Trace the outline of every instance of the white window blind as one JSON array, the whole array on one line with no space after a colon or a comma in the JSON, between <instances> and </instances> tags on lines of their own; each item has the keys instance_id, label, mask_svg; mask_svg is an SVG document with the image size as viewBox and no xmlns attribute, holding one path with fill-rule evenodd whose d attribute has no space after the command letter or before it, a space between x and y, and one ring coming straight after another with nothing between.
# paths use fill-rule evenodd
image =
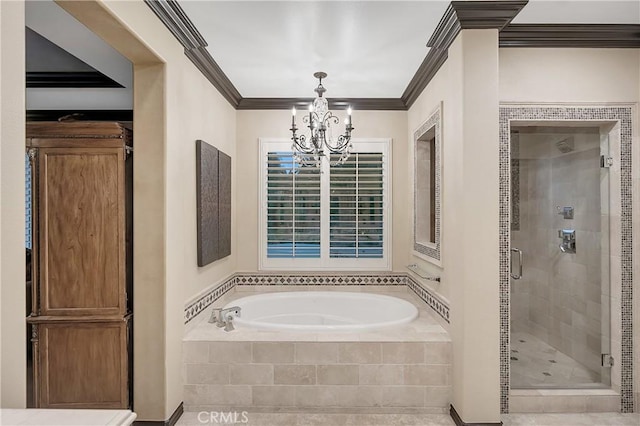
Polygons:
<instances>
[{"instance_id":1,"label":"white window blind","mask_svg":"<svg viewBox=\"0 0 640 426\"><path fill-rule=\"evenodd\" d=\"M382 153L372 153L361 152L352 154L343 165L331 167L330 178L330 257L341 258L383 258L383 216L384 206L383 157Z\"/></svg>"},{"instance_id":2,"label":"white window blind","mask_svg":"<svg viewBox=\"0 0 640 426\"><path fill-rule=\"evenodd\" d=\"M267 160L267 258L309 258L320 257L320 170L316 168L302 167L296 163L291 152L268 152Z\"/></svg>"},{"instance_id":3,"label":"white window blind","mask_svg":"<svg viewBox=\"0 0 640 426\"><path fill-rule=\"evenodd\" d=\"M390 139L354 141L352 154L343 165L330 167L328 161L323 161L320 168L299 165L294 160L288 140L260 140L261 147L260 164L261 175L260 210L260 269L291 270L391 270L391 205L390 180L391 172Z\"/></svg>"}]
</instances>

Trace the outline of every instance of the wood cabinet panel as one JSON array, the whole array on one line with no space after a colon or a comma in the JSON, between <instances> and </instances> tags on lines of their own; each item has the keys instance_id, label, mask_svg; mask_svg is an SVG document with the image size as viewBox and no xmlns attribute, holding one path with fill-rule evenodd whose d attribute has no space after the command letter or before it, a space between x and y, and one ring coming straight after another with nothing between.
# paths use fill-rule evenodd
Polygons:
<instances>
[{"instance_id":1,"label":"wood cabinet panel","mask_svg":"<svg viewBox=\"0 0 640 426\"><path fill-rule=\"evenodd\" d=\"M92 139L99 144L101 140L121 138L125 135L125 126L117 122L75 121L77 122L60 122L54 121L52 122L28 122L26 128L26 134L27 138L46 138L52 140L67 138L69 139L88 138Z\"/></svg>"},{"instance_id":2,"label":"wood cabinet panel","mask_svg":"<svg viewBox=\"0 0 640 426\"><path fill-rule=\"evenodd\" d=\"M130 408L132 397L131 299L133 277L132 264L132 210L133 204L131 131L118 123L93 122L27 123L27 146L32 165L33 269L33 293L32 314L26 319L32 328L34 405L43 408Z\"/></svg>"},{"instance_id":3,"label":"wood cabinet panel","mask_svg":"<svg viewBox=\"0 0 640 426\"><path fill-rule=\"evenodd\" d=\"M124 163L124 148L41 148L38 153L39 169L38 181L40 194L39 210L40 282L40 315L80 315L84 314L121 315L126 312L125 297L124 216L125 212Z\"/></svg>"},{"instance_id":4,"label":"wood cabinet panel","mask_svg":"<svg viewBox=\"0 0 640 426\"><path fill-rule=\"evenodd\" d=\"M38 328L38 343L37 347L39 408L129 408L128 389L128 327L129 317L117 321L110 321L89 323L69 322L41 323L34 326Z\"/></svg>"}]
</instances>

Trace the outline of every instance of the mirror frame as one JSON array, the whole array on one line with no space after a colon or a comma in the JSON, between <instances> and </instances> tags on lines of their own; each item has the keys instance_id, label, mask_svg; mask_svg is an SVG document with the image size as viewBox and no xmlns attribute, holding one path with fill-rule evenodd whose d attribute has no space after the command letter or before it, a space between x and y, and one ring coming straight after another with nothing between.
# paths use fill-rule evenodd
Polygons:
<instances>
[{"instance_id":1,"label":"mirror frame","mask_svg":"<svg viewBox=\"0 0 640 426\"><path fill-rule=\"evenodd\" d=\"M413 190L414 194L413 205L413 253L418 256L441 266L441 199L442 177L441 151L442 141L442 101L436 109L422 125L414 132L413 139ZM418 160L417 156L419 139L428 132L431 128L435 128L435 238L435 242L425 242L417 240L417 218L419 213L417 210L417 199L418 195L417 186L417 180Z\"/></svg>"}]
</instances>

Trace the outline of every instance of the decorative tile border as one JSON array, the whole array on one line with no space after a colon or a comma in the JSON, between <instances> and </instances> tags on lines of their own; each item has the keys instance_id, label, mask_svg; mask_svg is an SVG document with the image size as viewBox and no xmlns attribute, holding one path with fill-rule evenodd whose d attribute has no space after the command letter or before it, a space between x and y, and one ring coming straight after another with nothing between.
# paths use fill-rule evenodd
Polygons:
<instances>
[{"instance_id":1,"label":"decorative tile border","mask_svg":"<svg viewBox=\"0 0 640 426\"><path fill-rule=\"evenodd\" d=\"M519 149L520 145L519 140L519 132L510 132L511 154L510 156L511 160L511 230L516 231L520 230L520 168Z\"/></svg>"},{"instance_id":2,"label":"decorative tile border","mask_svg":"<svg viewBox=\"0 0 640 426\"><path fill-rule=\"evenodd\" d=\"M406 274L355 275L351 274L339 275L269 274L236 274L229 278L223 283L210 290L184 308L184 323L188 323L194 318L236 285L294 285L325 286L329 285L342 286L346 285L353 286L379 285L394 286L402 286L407 285L413 291L431 308L449 324L449 306L436 297L433 293L419 284Z\"/></svg>"},{"instance_id":3,"label":"decorative tile border","mask_svg":"<svg viewBox=\"0 0 640 426\"><path fill-rule=\"evenodd\" d=\"M417 129L414 133L414 179L413 230L414 250L422 254L439 261L441 260L441 243L440 239L441 231L441 132L441 115L442 107L440 104L436 111L430 116L428 120ZM416 190L417 170L417 143L419 138L428 131L431 127L435 127L435 227L435 247L428 246L417 241L416 218L418 214L417 209L417 194Z\"/></svg>"},{"instance_id":4,"label":"decorative tile border","mask_svg":"<svg viewBox=\"0 0 640 426\"><path fill-rule=\"evenodd\" d=\"M620 125L620 137L621 235L621 346L621 413L633 412L633 352L632 329L632 200L632 107L562 107L542 106L536 107L506 106L500 107L499 132L500 141L499 156L499 204L500 298L500 365L501 413L509 413L510 363L509 323L510 317L510 291L509 268L511 191L510 120L571 121L618 121Z\"/></svg>"},{"instance_id":5,"label":"decorative tile border","mask_svg":"<svg viewBox=\"0 0 640 426\"><path fill-rule=\"evenodd\" d=\"M242 285L406 285L406 274L380 275L325 275L281 274L236 274L237 284Z\"/></svg>"},{"instance_id":6,"label":"decorative tile border","mask_svg":"<svg viewBox=\"0 0 640 426\"><path fill-rule=\"evenodd\" d=\"M407 284L412 291L419 297L441 317L448 323L450 323L449 314L449 306L444 303L440 300L427 289L414 280L411 276L407 276Z\"/></svg>"},{"instance_id":7,"label":"decorative tile border","mask_svg":"<svg viewBox=\"0 0 640 426\"><path fill-rule=\"evenodd\" d=\"M31 175L32 177L31 164L28 154L25 154L25 248L32 249L32 182Z\"/></svg>"},{"instance_id":8,"label":"decorative tile border","mask_svg":"<svg viewBox=\"0 0 640 426\"><path fill-rule=\"evenodd\" d=\"M236 276L232 276L225 281L204 294L199 298L185 307L184 312L184 323L187 324L194 318L236 285Z\"/></svg>"}]
</instances>

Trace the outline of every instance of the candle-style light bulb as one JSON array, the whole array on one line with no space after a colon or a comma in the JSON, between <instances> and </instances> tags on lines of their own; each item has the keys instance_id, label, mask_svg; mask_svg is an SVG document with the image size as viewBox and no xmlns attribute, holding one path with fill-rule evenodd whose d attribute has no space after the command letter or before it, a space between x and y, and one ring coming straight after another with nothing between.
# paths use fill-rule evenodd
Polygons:
<instances>
[{"instance_id":1,"label":"candle-style light bulb","mask_svg":"<svg viewBox=\"0 0 640 426\"><path fill-rule=\"evenodd\" d=\"M295 126L295 122L296 110L294 106L292 109L292 126L296 127Z\"/></svg>"},{"instance_id":2,"label":"candle-style light bulb","mask_svg":"<svg viewBox=\"0 0 640 426\"><path fill-rule=\"evenodd\" d=\"M352 121L351 122L352 118L352 115L351 117L352 112L352 108L349 106L347 111L348 115L348 123L346 124L351 125Z\"/></svg>"}]
</instances>

